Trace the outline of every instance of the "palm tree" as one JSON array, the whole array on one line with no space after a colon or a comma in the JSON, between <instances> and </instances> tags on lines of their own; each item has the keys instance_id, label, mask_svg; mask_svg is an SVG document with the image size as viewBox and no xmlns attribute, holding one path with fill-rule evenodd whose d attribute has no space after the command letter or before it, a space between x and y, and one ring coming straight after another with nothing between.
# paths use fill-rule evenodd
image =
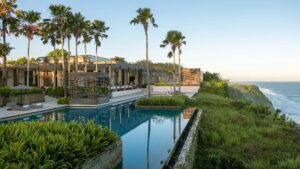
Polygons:
<instances>
[{"instance_id":1,"label":"palm tree","mask_svg":"<svg viewBox=\"0 0 300 169\"><path fill-rule=\"evenodd\" d=\"M163 40L161 45L159 46L163 48L164 48L169 45L170 47L171 45L171 52L168 53L168 57L171 58L173 58L173 90L174 94L176 91L175 87L176 79L176 73L175 75L176 69L176 63L175 61L177 45L177 39L176 39L178 35L177 36L178 32L179 31L171 30L173 31L169 31L166 36L165 40Z\"/></svg>"},{"instance_id":2,"label":"palm tree","mask_svg":"<svg viewBox=\"0 0 300 169\"><path fill-rule=\"evenodd\" d=\"M178 70L178 79L179 85L178 83L179 87L179 94L181 91L181 61L182 47L181 49L182 45L186 45L185 36L183 36L181 32L178 32L176 38L177 44L176 44L178 51L178 65L179 63Z\"/></svg>"},{"instance_id":3,"label":"palm tree","mask_svg":"<svg viewBox=\"0 0 300 169\"><path fill-rule=\"evenodd\" d=\"M139 8L137 11L138 15L130 21L130 24L137 25L137 24L141 24L143 27L145 32L146 40L146 60L147 78L147 84L148 92L148 96L149 98L151 94L150 87L150 77L149 66L148 45L148 32L149 24L150 24L154 27L158 27L158 26L155 22L155 20L152 13L151 14L151 9L147 8Z\"/></svg>"},{"instance_id":4,"label":"palm tree","mask_svg":"<svg viewBox=\"0 0 300 169\"><path fill-rule=\"evenodd\" d=\"M50 19L44 19L43 22L39 23L39 35L41 38L42 43L45 44L50 43L53 48L53 50L56 50L56 45L60 44L60 35L58 34L56 25L52 23Z\"/></svg>"},{"instance_id":5,"label":"palm tree","mask_svg":"<svg viewBox=\"0 0 300 169\"><path fill-rule=\"evenodd\" d=\"M87 49L86 45L91 42L93 38L92 39L91 33L92 35L91 29L91 25L89 20L86 20L85 23L85 28L83 34L83 39L82 41L84 44L85 55L87 55Z\"/></svg>"},{"instance_id":6,"label":"palm tree","mask_svg":"<svg viewBox=\"0 0 300 169\"><path fill-rule=\"evenodd\" d=\"M62 55L62 59L63 81L64 94L65 98L67 96L66 85L67 82L65 81L67 80L66 75L65 63L64 48L64 41L66 37L66 33L68 26L68 21L69 17L72 13L71 12L71 8L63 5L50 5L49 9L50 9L52 17L51 22L58 27L57 31L60 36L61 46Z\"/></svg>"},{"instance_id":7,"label":"palm tree","mask_svg":"<svg viewBox=\"0 0 300 169\"><path fill-rule=\"evenodd\" d=\"M28 12L22 11L20 15L22 22L20 29L21 34L22 34L27 37L28 42L27 51L27 76L26 83L28 87L29 85L29 81L30 63L30 41L35 37L33 36L38 34L38 27L37 22L40 20L41 16L39 12L29 11Z\"/></svg>"},{"instance_id":8,"label":"palm tree","mask_svg":"<svg viewBox=\"0 0 300 169\"><path fill-rule=\"evenodd\" d=\"M6 34L11 33L16 33L17 36L18 32L17 29L18 23L18 19L14 16L18 14L16 0L1 0L0 7L0 18L2 22L1 24L2 26L0 29L1 29L1 33L3 42L3 46L4 45L8 46L6 40ZM3 84L6 85L7 83L7 70L6 65L7 59L7 55L5 55L1 56L3 57L2 78ZM6 54L6 52L3 52L3 54Z\"/></svg>"},{"instance_id":9,"label":"palm tree","mask_svg":"<svg viewBox=\"0 0 300 169\"><path fill-rule=\"evenodd\" d=\"M84 44L85 57L87 58L87 44L91 42L93 38L92 39L91 32L91 24L89 20L86 20L85 23L85 28L83 34L83 39L82 41ZM87 63L85 63L85 70L87 73Z\"/></svg>"},{"instance_id":10,"label":"palm tree","mask_svg":"<svg viewBox=\"0 0 300 169\"><path fill-rule=\"evenodd\" d=\"M5 43L0 43L0 57L4 58L5 57L8 55L9 55L10 52L13 48L9 46L10 45L6 43L4 44ZM1 81L0 83L0 87L1 85L5 86L6 85L5 81Z\"/></svg>"},{"instance_id":11,"label":"palm tree","mask_svg":"<svg viewBox=\"0 0 300 169\"><path fill-rule=\"evenodd\" d=\"M79 40L83 34L84 30L86 26L86 22L84 17L80 14L82 13L75 13L72 17L72 25L71 30L74 36L75 40L75 67L76 73L78 70L78 50Z\"/></svg>"},{"instance_id":12,"label":"palm tree","mask_svg":"<svg viewBox=\"0 0 300 169\"><path fill-rule=\"evenodd\" d=\"M98 72L98 47L102 46L101 45L101 40L104 39L105 39L109 36L106 33L109 29L110 28L105 26L105 22L98 20L94 20L92 23L91 28L92 34L95 42L96 52L96 72Z\"/></svg>"}]
</instances>

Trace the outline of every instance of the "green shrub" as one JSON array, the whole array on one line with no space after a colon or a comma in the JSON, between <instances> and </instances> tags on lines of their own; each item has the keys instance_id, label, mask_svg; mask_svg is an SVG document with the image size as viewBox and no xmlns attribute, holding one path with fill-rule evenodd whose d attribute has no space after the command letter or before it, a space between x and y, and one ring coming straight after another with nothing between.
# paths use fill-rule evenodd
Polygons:
<instances>
[{"instance_id":1,"label":"green shrub","mask_svg":"<svg viewBox=\"0 0 300 169\"><path fill-rule=\"evenodd\" d=\"M1 87L0 90L0 96L6 97L10 97L9 96L11 92L11 88L7 87Z\"/></svg>"},{"instance_id":2,"label":"green shrub","mask_svg":"<svg viewBox=\"0 0 300 169\"><path fill-rule=\"evenodd\" d=\"M60 97L59 99L58 97L57 104L69 104L69 99L66 97Z\"/></svg>"},{"instance_id":3,"label":"green shrub","mask_svg":"<svg viewBox=\"0 0 300 169\"><path fill-rule=\"evenodd\" d=\"M228 83L224 81L209 81L201 83L200 91L203 92L214 94L221 96L223 96L227 97L228 95L227 89L228 87Z\"/></svg>"},{"instance_id":4,"label":"green shrub","mask_svg":"<svg viewBox=\"0 0 300 169\"><path fill-rule=\"evenodd\" d=\"M63 87L50 87L45 90L45 94L48 95L57 97L62 96L64 95L64 91Z\"/></svg>"},{"instance_id":5,"label":"green shrub","mask_svg":"<svg viewBox=\"0 0 300 169\"><path fill-rule=\"evenodd\" d=\"M154 97L139 99L136 103L137 106L183 106L185 103L185 99L181 96L154 96Z\"/></svg>"},{"instance_id":6,"label":"green shrub","mask_svg":"<svg viewBox=\"0 0 300 169\"><path fill-rule=\"evenodd\" d=\"M156 86L173 86L171 84L164 82L158 82L153 84Z\"/></svg>"},{"instance_id":7,"label":"green shrub","mask_svg":"<svg viewBox=\"0 0 300 169\"><path fill-rule=\"evenodd\" d=\"M34 87L31 89L23 89L25 90L17 89L13 89L9 87L2 87L4 88L0 88L0 95L6 97L10 97L8 96L13 95L17 96L15 95L30 94L38 94L42 93L42 89L38 88L39 87Z\"/></svg>"},{"instance_id":8,"label":"green shrub","mask_svg":"<svg viewBox=\"0 0 300 169\"><path fill-rule=\"evenodd\" d=\"M118 139L116 134L115 134L108 129L102 127L92 122L88 122L87 124L78 124L74 122L69 123L57 122L17 122L3 125L0 125L0 136L1 140L0 149L0 168L12 168L16 169L35 168L75 168L88 159L104 151L110 145Z\"/></svg>"}]
</instances>

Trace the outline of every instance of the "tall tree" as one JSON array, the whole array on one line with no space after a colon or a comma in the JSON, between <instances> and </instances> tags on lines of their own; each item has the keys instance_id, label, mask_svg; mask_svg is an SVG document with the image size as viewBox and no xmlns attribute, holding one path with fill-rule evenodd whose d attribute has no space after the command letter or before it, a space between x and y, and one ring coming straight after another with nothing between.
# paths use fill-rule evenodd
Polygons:
<instances>
[{"instance_id":1,"label":"tall tree","mask_svg":"<svg viewBox=\"0 0 300 169\"><path fill-rule=\"evenodd\" d=\"M37 22L41 19L41 17L40 13L32 11L27 11L29 12L22 11L20 14L20 18L22 22L22 23L20 26L20 33L26 36L28 42L27 51L27 77L26 82L27 86L29 86L30 62L30 41L35 37L33 36L38 34L38 26Z\"/></svg>"},{"instance_id":2,"label":"tall tree","mask_svg":"<svg viewBox=\"0 0 300 169\"><path fill-rule=\"evenodd\" d=\"M98 72L98 47L101 47L101 40L105 39L109 36L106 33L109 29L110 28L105 26L105 22L98 20L94 20L92 23L91 28L92 34L95 42L96 56L96 72Z\"/></svg>"},{"instance_id":3,"label":"tall tree","mask_svg":"<svg viewBox=\"0 0 300 169\"><path fill-rule=\"evenodd\" d=\"M148 92L148 96L149 98L151 94L150 87L150 77L149 66L148 61L149 63L148 48L148 34L149 24L150 24L154 27L158 27L158 26L155 22L155 17L154 19L152 12L151 14L151 9L147 8L141 8L137 10L137 16L130 21L130 25L131 24L135 25L140 24L143 26L146 38L146 59L147 65L146 63L147 75L147 84Z\"/></svg>"},{"instance_id":4,"label":"tall tree","mask_svg":"<svg viewBox=\"0 0 300 169\"><path fill-rule=\"evenodd\" d=\"M184 35L180 32L177 32L176 39L176 44L178 51L178 65L179 63L178 70L178 79L179 91L180 94L181 90L181 82L182 78L180 77L182 77L181 73L182 75L181 68L181 62L182 46L185 45L186 45L185 36L182 36Z\"/></svg>"},{"instance_id":5,"label":"tall tree","mask_svg":"<svg viewBox=\"0 0 300 169\"><path fill-rule=\"evenodd\" d=\"M0 57L3 58L7 56L8 54L9 56L10 51L14 48L10 47L7 43L3 44L5 43L0 43ZM6 85L5 81L2 81L1 79L0 85L4 85L2 86Z\"/></svg>"},{"instance_id":6,"label":"tall tree","mask_svg":"<svg viewBox=\"0 0 300 169\"><path fill-rule=\"evenodd\" d=\"M173 91L175 94L176 90L175 86L176 82L176 61L175 56L176 58L177 41L178 31L173 30L168 32L165 39L163 40L161 45L160 46L160 47L165 48L166 46L170 46L171 48L171 52L168 53L168 57L171 58L173 58Z\"/></svg>"},{"instance_id":7,"label":"tall tree","mask_svg":"<svg viewBox=\"0 0 300 169\"><path fill-rule=\"evenodd\" d=\"M49 9L50 9L52 17L51 22L58 27L57 32L58 32L60 36L61 46L62 55L62 59L63 81L64 94L65 98L67 96L66 85L67 82L65 81L67 80L66 75L65 63L64 48L64 44L66 36L66 32L68 27L68 21L69 17L72 13L71 12L71 8L63 5L50 5Z\"/></svg>"},{"instance_id":8,"label":"tall tree","mask_svg":"<svg viewBox=\"0 0 300 169\"><path fill-rule=\"evenodd\" d=\"M8 46L6 40L6 34L13 32L17 34L16 35L18 34L17 28L18 24L18 20L16 17L16 16L18 13L17 7L16 0L1 0L0 7L0 17L2 24L1 22L2 27L0 28L3 42L3 46L4 45ZM6 85L7 83L7 69L6 65L7 59L7 55L5 55L1 57L3 57L2 78L3 85ZM4 55L7 52L3 52Z\"/></svg>"},{"instance_id":9,"label":"tall tree","mask_svg":"<svg viewBox=\"0 0 300 169\"><path fill-rule=\"evenodd\" d=\"M83 32L83 38L82 42L84 43L84 49L86 57L87 55L87 47L86 45L91 42L93 38L92 39L91 33L92 35L91 28L91 24L89 20L86 20L85 23L85 28Z\"/></svg>"},{"instance_id":10,"label":"tall tree","mask_svg":"<svg viewBox=\"0 0 300 169\"><path fill-rule=\"evenodd\" d=\"M39 35L41 38L42 43L45 44L50 43L53 48L53 50L56 50L56 45L60 44L60 37L57 26L58 25L53 24L50 19L44 19L42 23L41 21L39 24Z\"/></svg>"},{"instance_id":11,"label":"tall tree","mask_svg":"<svg viewBox=\"0 0 300 169\"><path fill-rule=\"evenodd\" d=\"M79 40L83 34L84 30L85 30L86 24L85 18L80 14L82 13L75 13L72 18L72 32L74 36L75 40L75 69L77 73L78 71L78 45L80 44Z\"/></svg>"}]
</instances>

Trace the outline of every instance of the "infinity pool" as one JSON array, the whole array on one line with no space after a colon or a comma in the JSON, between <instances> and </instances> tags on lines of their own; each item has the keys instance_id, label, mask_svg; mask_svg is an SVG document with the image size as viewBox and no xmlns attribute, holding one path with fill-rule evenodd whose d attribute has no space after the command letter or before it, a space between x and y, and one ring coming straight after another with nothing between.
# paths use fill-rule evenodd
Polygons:
<instances>
[{"instance_id":1,"label":"infinity pool","mask_svg":"<svg viewBox=\"0 0 300 169\"><path fill-rule=\"evenodd\" d=\"M70 108L42 114L16 119L16 121L22 120L23 121L62 121L66 122L75 121L79 123L85 123L91 120L95 121L95 122L111 129L118 134L121 138L123 146L123 160L119 167L125 169L160 169L171 152L176 142L192 115L190 112L184 112L177 110L140 110L136 109L133 102L129 102L121 105L103 107L94 109L74 109Z\"/></svg>"}]
</instances>

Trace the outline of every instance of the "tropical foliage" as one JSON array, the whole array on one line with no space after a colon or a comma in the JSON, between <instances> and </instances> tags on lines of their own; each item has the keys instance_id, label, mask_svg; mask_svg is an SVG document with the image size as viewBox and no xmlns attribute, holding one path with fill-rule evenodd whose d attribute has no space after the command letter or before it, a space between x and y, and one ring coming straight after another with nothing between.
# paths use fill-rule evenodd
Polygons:
<instances>
[{"instance_id":1,"label":"tropical foliage","mask_svg":"<svg viewBox=\"0 0 300 169\"><path fill-rule=\"evenodd\" d=\"M151 94L150 87L150 77L149 66L148 41L148 33L149 25L151 25L154 27L158 27L158 26L155 21L155 19L151 11L151 9L147 8L139 8L137 11L137 16L130 21L130 24L136 25L139 24L143 26L146 38L146 60L147 78L147 84L148 92L148 96L149 98Z\"/></svg>"},{"instance_id":2,"label":"tropical foliage","mask_svg":"<svg viewBox=\"0 0 300 169\"><path fill-rule=\"evenodd\" d=\"M3 125L0 125L0 137L2 138L0 142L0 168L14 168L18 169L31 168L76 168L86 160L104 151L110 145L118 139L116 134L106 128L104 128L92 122L88 122L87 124L78 124L74 122L69 123L57 122L16 122Z\"/></svg>"},{"instance_id":3,"label":"tropical foliage","mask_svg":"<svg viewBox=\"0 0 300 169\"><path fill-rule=\"evenodd\" d=\"M21 57L15 60L13 60L7 61L7 64L16 65L18 65L27 64L28 60L27 57ZM37 60L34 58L32 58L28 61L32 64L37 63Z\"/></svg>"},{"instance_id":4,"label":"tropical foliage","mask_svg":"<svg viewBox=\"0 0 300 169\"><path fill-rule=\"evenodd\" d=\"M17 37L19 33L17 28L19 24L19 20L17 18L18 13L17 7L16 0L2 0L0 4L0 19L2 23L0 29L2 37L2 41L3 41L1 46L1 56L3 59L3 63L2 70L3 74L2 77L2 81L0 85L6 85L7 75L7 70L6 66L7 56L12 48L10 47L9 46L6 41L6 35L10 33L14 33Z\"/></svg>"},{"instance_id":5,"label":"tropical foliage","mask_svg":"<svg viewBox=\"0 0 300 169\"><path fill-rule=\"evenodd\" d=\"M206 81L221 81L222 79L219 73L212 73L207 71L203 73L203 80Z\"/></svg>"},{"instance_id":6,"label":"tropical foliage","mask_svg":"<svg viewBox=\"0 0 300 169\"><path fill-rule=\"evenodd\" d=\"M58 104L69 104L69 99L66 97L60 97L62 98L58 98L57 103Z\"/></svg>"},{"instance_id":7,"label":"tropical foliage","mask_svg":"<svg viewBox=\"0 0 300 169\"><path fill-rule=\"evenodd\" d=\"M124 57L116 56L110 59L116 62L125 62L125 58Z\"/></svg>"}]
</instances>

